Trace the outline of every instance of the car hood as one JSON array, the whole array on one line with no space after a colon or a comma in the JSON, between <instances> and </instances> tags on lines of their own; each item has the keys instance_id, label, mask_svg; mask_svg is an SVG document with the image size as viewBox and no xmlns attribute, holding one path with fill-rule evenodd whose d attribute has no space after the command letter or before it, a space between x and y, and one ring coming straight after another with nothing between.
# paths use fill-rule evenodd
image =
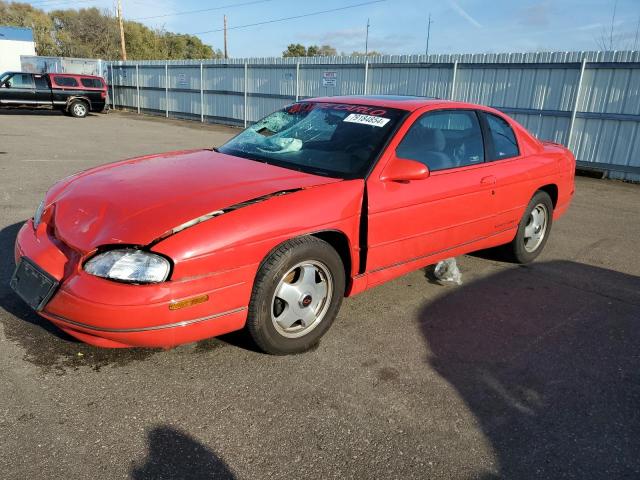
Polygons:
<instances>
[{"instance_id":1,"label":"car hood","mask_svg":"<svg viewBox=\"0 0 640 480\"><path fill-rule=\"evenodd\" d=\"M85 252L91 251L100 246L114 244L147 245L175 229L210 213L267 195L341 181L337 179L318 176L206 150L176 152L142 157L95 168L70 178L64 185L54 187L47 198L47 208L53 208L53 222L57 237L75 249Z\"/></svg>"}]
</instances>

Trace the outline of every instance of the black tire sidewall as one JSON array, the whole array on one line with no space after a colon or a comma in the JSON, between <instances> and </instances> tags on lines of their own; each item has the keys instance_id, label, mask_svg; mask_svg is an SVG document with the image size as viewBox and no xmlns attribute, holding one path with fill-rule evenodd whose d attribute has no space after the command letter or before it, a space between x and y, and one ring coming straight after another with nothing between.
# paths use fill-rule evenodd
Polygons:
<instances>
[{"instance_id":1,"label":"black tire sidewall","mask_svg":"<svg viewBox=\"0 0 640 480\"><path fill-rule=\"evenodd\" d=\"M528 263L534 260L543 250L549 237L551 231L553 220L553 204L549 195L543 191L538 191L532 198L527 207L518 227L517 233L511 245L512 254L515 260L519 263ZM541 242L535 250L530 252L525 249L524 236L526 226L532 210L537 204L543 204L547 210L547 222L545 234Z\"/></svg>"},{"instance_id":2,"label":"black tire sidewall","mask_svg":"<svg viewBox=\"0 0 640 480\"><path fill-rule=\"evenodd\" d=\"M344 266L338 253L326 242L315 237L302 237L288 241L276 248L263 262L256 277L249 307L247 326L252 337L258 346L265 352L280 355L304 352L313 347L330 327L340 308L345 289L345 277ZM272 322L271 311L273 296L280 280L292 267L298 263L311 260L320 261L330 270L333 282L333 291L329 307L322 321L312 330L307 334L298 338L288 338L281 335L275 328Z\"/></svg>"}]
</instances>

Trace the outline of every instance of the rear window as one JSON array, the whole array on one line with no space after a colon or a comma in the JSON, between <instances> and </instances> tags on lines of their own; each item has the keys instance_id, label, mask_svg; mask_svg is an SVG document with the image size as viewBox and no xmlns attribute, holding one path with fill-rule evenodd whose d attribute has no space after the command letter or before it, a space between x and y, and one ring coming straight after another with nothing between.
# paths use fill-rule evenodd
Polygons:
<instances>
[{"instance_id":1,"label":"rear window","mask_svg":"<svg viewBox=\"0 0 640 480\"><path fill-rule=\"evenodd\" d=\"M103 85L101 80L96 78L81 78L81 83L84 87L91 88L103 88Z\"/></svg>"},{"instance_id":2,"label":"rear window","mask_svg":"<svg viewBox=\"0 0 640 480\"><path fill-rule=\"evenodd\" d=\"M64 87L77 87L78 85L76 79L72 77L54 76L54 82L58 85Z\"/></svg>"},{"instance_id":3,"label":"rear window","mask_svg":"<svg viewBox=\"0 0 640 480\"><path fill-rule=\"evenodd\" d=\"M491 160L497 160L515 157L519 155L519 151L517 141L514 132L505 120L492 114L485 113L491 136L493 145L491 156Z\"/></svg>"}]
</instances>

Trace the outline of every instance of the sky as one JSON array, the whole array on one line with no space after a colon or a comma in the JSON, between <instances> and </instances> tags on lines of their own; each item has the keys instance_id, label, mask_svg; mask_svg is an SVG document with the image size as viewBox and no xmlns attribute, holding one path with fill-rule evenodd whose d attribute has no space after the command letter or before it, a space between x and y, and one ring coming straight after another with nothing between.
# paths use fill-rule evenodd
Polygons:
<instances>
[{"instance_id":1,"label":"sky","mask_svg":"<svg viewBox=\"0 0 640 480\"><path fill-rule=\"evenodd\" d=\"M178 33L197 34L206 43L222 49L223 37L222 30L224 13L228 18L228 48L231 57L254 57L279 56L289 43L316 44L329 44L341 52L364 51L367 19L370 23L368 48L387 54L407 54L426 53L427 20L430 13L432 21L429 46L429 53L474 53L597 50L609 45L613 26L613 49L640 49L640 0L438 0L379 0L375 2L364 0L327 0L317 1L273 0L222 0L216 1L194 0L122 0L124 18L138 21L154 28L161 28ZM95 7L113 10L115 0L33 0L31 4L43 9ZM360 5L352 8L262 25L240 28L245 25L351 6ZM186 14L180 12L215 8L208 11Z\"/></svg>"}]
</instances>

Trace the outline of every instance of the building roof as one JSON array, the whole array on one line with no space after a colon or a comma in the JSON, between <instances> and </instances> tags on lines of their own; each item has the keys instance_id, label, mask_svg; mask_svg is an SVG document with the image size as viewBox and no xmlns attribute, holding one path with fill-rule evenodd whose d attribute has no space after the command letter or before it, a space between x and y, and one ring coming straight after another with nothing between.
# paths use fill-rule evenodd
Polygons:
<instances>
[{"instance_id":1,"label":"building roof","mask_svg":"<svg viewBox=\"0 0 640 480\"><path fill-rule=\"evenodd\" d=\"M33 32L31 28L18 27L6 26L0 26L0 41L5 40L32 42L34 41L33 36Z\"/></svg>"}]
</instances>

